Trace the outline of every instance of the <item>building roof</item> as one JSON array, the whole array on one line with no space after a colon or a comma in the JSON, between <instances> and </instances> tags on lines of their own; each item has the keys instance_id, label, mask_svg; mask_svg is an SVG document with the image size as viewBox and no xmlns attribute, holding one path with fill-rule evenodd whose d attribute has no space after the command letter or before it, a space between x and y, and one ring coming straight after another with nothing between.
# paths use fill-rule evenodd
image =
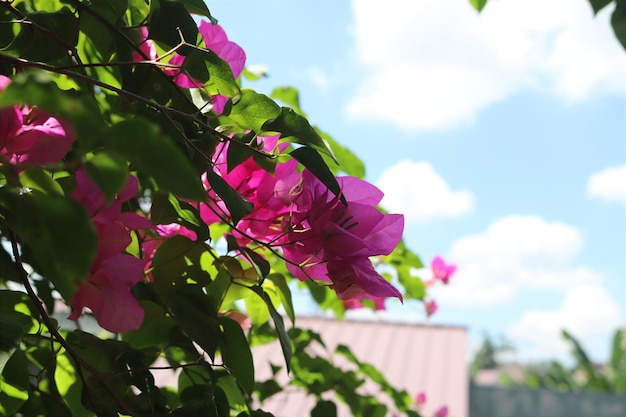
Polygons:
<instances>
[{"instance_id":1,"label":"building roof","mask_svg":"<svg viewBox=\"0 0 626 417\"><path fill-rule=\"evenodd\" d=\"M296 317L296 327L312 330L320 334L327 347L327 352L332 352L338 344L347 345L359 360L374 365L396 389L405 389L413 398L420 392L426 393L427 401L419 411L425 416L432 416L440 406L447 405L451 416L458 417L468 417L468 375L465 355L466 349L466 329L461 327L449 327L375 321L340 320L317 317ZM307 416L316 403L314 398L291 388L266 400L260 407L278 417ZM282 352L277 342L253 348L257 381L272 378L271 369L268 363L283 364ZM332 362L341 368L351 369L351 364L342 356L337 355ZM336 401L340 417L348 417L350 413L348 407ZM384 399L385 395L378 395L374 384L362 387L368 393ZM286 383L289 377L283 369L277 376L279 384Z\"/></svg>"}]
</instances>

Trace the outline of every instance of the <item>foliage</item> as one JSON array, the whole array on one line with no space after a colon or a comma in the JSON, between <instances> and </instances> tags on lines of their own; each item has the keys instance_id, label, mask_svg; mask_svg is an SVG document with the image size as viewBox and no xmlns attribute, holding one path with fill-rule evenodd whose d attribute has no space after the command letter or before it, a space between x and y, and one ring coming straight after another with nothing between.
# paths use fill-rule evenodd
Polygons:
<instances>
[{"instance_id":1,"label":"foliage","mask_svg":"<svg viewBox=\"0 0 626 417\"><path fill-rule=\"evenodd\" d=\"M577 339L565 330L562 331L562 337L570 344L574 362L574 366L568 366L556 361L552 361L546 364L537 364L529 366L526 370L522 379L520 380L505 377L503 384L508 385L523 386L531 388L545 388L563 391L580 391L599 392L619 394L626 394L626 327L615 330L610 355L610 360L604 365L597 365L593 363Z\"/></svg>"},{"instance_id":2,"label":"foliage","mask_svg":"<svg viewBox=\"0 0 626 417\"><path fill-rule=\"evenodd\" d=\"M425 299L425 285L410 272L422 262L401 241L403 216L384 213L377 208L383 193L359 178L365 171L360 159L310 123L300 108L296 89L279 88L269 97L242 86L246 52L227 37L202 0L17 0L0 3L0 165L0 415L128 416L266 416L256 405L284 387L256 380L251 345L278 339L294 384L320 400L310 415L328 415L336 407L320 394L333 389L356 415L383 415L387 410L374 398L357 394L356 387L366 378L377 384L399 412L415 417L408 394L391 386L377 370L355 358L345 346L339 349L357 368L348 372L335 368L329 358L309 356L305 346L322 339L296 327L291 290L298 278L322 307L342 314L344 301L380 306L385 297ZM155 372L163 368L179 371L177 388L156 384ZM387 265L389 281L378 272L378 265Z\"/></svg>"}]
</instances>

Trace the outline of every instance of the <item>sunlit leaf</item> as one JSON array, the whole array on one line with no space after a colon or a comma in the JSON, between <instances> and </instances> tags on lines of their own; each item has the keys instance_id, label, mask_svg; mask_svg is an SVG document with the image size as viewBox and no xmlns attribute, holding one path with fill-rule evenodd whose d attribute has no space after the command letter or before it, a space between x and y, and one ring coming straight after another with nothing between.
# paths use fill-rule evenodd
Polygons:
<instances>
[{"instance_id":1,"label":"sunlit leaf","mask_svg":"<svg viewBox=\"0 0 626 417\"><path fill-rule=\"evenodd\" d=\"M308 146L313 147L319 151L325 153L336 161L336 159L328 145L304 117L298 114L292 108L282 107L279 116L264 123L262 127L263 131L270 132L276 132L281 133L281 138L293 142Z\"/></svg>"}]
</instances>

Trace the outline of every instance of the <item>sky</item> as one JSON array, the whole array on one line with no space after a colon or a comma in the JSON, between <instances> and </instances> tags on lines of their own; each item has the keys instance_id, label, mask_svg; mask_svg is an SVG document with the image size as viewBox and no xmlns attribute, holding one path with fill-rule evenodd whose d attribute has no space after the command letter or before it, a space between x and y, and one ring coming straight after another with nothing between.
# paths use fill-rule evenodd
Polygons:
<instances>
[{"instance_id":1,"label":"sky","mask_svg":"<svg viewBox=\"0 0 626 417\"><path fill-rule=\"evenodd\" d=\"M247 66L266 66L268 78L243 85L268 94L277 86L294 86L300 90L301 105L311 121L353 151L367 164L366 178L386 192L382 205L390 211L405 214L405 242L427 263L437 254L459 266L449 285L431 288L440 310L427 321L421 303L387 301L388 310L373 318L466 326L474 347L484 335L506 339L517 348L514 359L528 361L568 358L570 351L559 335L564 327L577 337L596 361L608 359L610 338L617 327L626 324L626 54L610 30L610 6L595 17L587 0L491 0L480 15L464 0L375 1L303 0L213 0L207 5L231 38L247 51ZM415 272L429 280L429 270ZM312 312L305 302L301 314Z\"/></svg>"}]
</instances>

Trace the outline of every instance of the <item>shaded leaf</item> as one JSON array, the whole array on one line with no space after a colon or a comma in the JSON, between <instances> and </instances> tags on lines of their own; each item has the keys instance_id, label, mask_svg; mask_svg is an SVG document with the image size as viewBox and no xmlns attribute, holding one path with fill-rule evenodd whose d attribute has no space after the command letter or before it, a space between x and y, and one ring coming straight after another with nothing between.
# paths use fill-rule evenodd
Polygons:
<instances>
[{"instance_id":1,"label":"shaded leaf","mask_svg":"<svg viewBox=\"0 0 626 417\"><path fill-rule=\"evenodd\" d=\"M331 192L340 197L340 199L344 205L347 205L345 198L341 193L341 189L336 178L330 170L319 153L314 149L307 147L301 147L290 152L290 155L315 175Z\"/></svg>"},{"instance_id":2,"label":"shaded leaf","mask_svg":"<svg viewBox=\"0 0 626 417\"><path fill-rule=\"evenodd\" d=\"M154 178L158 185L181 197L197 201L206 200L206 194L201 183L199 174L194 170L190 162L170 139L162 134L157 126L143 119L135 118L115 124L108 132L107 145L124 156L128 160L139 170Z\"/></svg>"},{"instance_id":3,"label":"shaded leaf","mask_svg":"<svg viewBox=\"0 0 626 417\"><path fill-rule=\"evenodd\" d=\"M220 340L220 351L225 365L233 374L242 388L249 394L253 393L254 385L254 370L253 359L249 344L240 325L235 321L227 317L220 317L219 322L223 330L222 337Z\"/></svg>"},{"instance_id":4,"label":"shaded leaf","mask_svg":"<svg viewBox=\"0 0 626 417\"><path fill-rule=\"evenodd\" d=\"M76 201L58 196L44 194L37 191L19 195L6 188L1 188L0 213L4 214L6 223L15 231L24 246L28 247L37 265L41 268L40 272L52 281L55 287L68 302L80 283L86 279L96 253L97 245L95 229L85 208Z\"/></svg>"},{"instance_id":5,"label":"shaded leaf","mask_svg":"<svg viewBox=\"0 0 626 417\"><path fill-rule=\"evenodd\" d=\"M224 179L212 170L207 170L207 180L212 188L216 193L224 202L231 216L232 220L235 225L244 217L253 211L254 206L229 185Z\"/></svg>"},{"instance_id":6,"label":"shaded leaf","mask_svg":"<svg viewBox=\"0 0 626 417\"><path fill-rule=\"evenodd\" d=\"M114 153L104 151L97 154L85 162L84 167L87 173L92 180L102 192L105 197L108 205L114 198L124 187L128 179L128 170L125 161L120 157Z\"/></svg>"},{"instance_id":7,"label":"shaded leaf","mask_svg":"<svg viewBox=\"0 0 626 417\"><path fill-rule=\"evenodd\" d=\"M149 26L149 38L162 43L172 48L178 45L183 41L191 45L195 45L198 37L198 29L196 24L183 3L178 1L164 0L158 0L159 6L153 13ZM181 55L188 55L194 50L186 45L176 50Z\"/></svg>"}]
</instances>

